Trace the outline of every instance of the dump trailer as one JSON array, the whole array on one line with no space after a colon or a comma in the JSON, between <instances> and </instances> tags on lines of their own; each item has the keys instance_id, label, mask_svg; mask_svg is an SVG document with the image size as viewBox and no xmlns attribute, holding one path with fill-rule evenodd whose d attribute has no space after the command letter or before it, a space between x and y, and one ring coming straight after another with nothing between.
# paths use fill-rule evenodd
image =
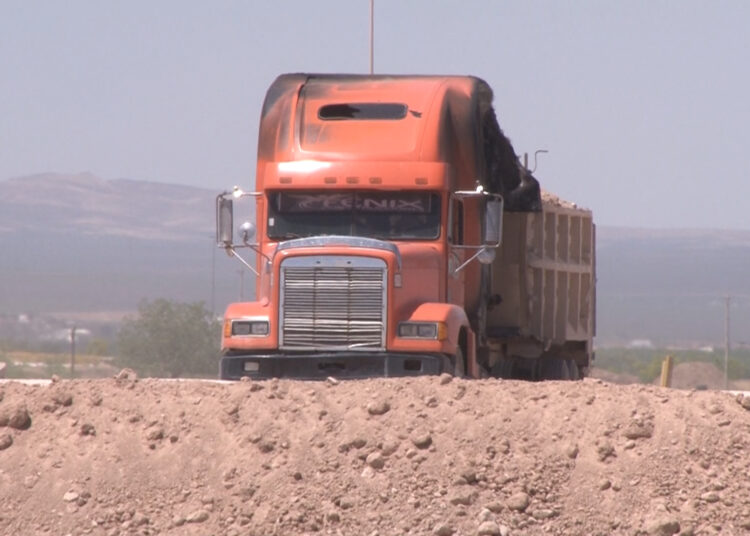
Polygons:
<instances>
[{"instance_id":1,"label":"dump trailer","mask_svg":"<svg viewBox=\"0 0 750 536\"><path fill-rule=\"evenodd\" d=\"M591 212L543 192L499 126L492 104L492 89L481 79L469 76L414 76L289 74L278 77L268 90L261 114L255 192L236 187L217 196L217 244L255 273L256 300L230 304L224 315L220 377L224 379L283 377L303 378L401 376L443 373L535 379L577 379L586 373L593 357L592 343L595 327L595 236ZM234 229L234 200L249 197L255 216Z\"/></svg>"},{"instance_id":2,"label":"dump trailer","mask_svg":"<svg viewBox=\"0 0 750 536\"><path fill-rule=\"evenodd\" d=\"M482 364L496 376L533 378L578 379L587 372L593 355L593 337L595 330L595 234L591 211L582 209L551 194L542 191L542 210L537 212L504 212L503 242L495 261L491 265L491 287L486 326L486 359Z\"/></svg>"}]
</instances>

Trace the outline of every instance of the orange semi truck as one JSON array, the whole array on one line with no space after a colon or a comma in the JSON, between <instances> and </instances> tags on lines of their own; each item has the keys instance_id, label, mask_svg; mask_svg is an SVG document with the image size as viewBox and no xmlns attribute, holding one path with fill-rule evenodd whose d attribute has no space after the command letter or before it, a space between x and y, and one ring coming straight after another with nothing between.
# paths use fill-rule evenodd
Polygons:
<instances>
[{"instance_id":1,"label":"orange semi truck","mask_svg":"<svg viewBox=\"0 0 750 536\"><path fill-rule=\"evenodd\" d=\"M283 377L303 378L397 376L450 373L475 377L491 376L533 379L578 379L586 373L593 357L592 342L595 325L595 237L591 212L543 193L496 122L490 87L480 78L465 76L388 76L289 74L278 77L268 90L261 114L255 192L234 189L217 196L217 243L256 274L256 301L229 304L224 317L220 377L224 379ZM235 241L233 198L253 197L256 223L242 223ZM243 248L255 253L255 261L246 261L238 251Z\"/></svg>"}]
</instances>

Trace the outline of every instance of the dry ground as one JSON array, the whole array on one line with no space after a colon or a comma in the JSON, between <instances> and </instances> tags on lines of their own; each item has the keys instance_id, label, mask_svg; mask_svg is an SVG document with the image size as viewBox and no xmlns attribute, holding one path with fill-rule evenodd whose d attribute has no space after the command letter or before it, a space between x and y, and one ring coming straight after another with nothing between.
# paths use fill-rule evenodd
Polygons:
<instances>
[{"instance_id":1,"label":"dry ground","mask_svg":"<svg viewBox=\"0 0 750 536\"><path fill-rule=\"evenodd\" d=\"M460 380L447 377L308 383L280 380L228 384L149 380L122 373L117 379L58 381L46 387L9 382L0 385L0 535L221 535L322 534L346 535L723 534L750 533L750 402L721 392L668 390L651 386L610 384L599 380L535 383L495 380Z\"/></svg>"}]
</instances>

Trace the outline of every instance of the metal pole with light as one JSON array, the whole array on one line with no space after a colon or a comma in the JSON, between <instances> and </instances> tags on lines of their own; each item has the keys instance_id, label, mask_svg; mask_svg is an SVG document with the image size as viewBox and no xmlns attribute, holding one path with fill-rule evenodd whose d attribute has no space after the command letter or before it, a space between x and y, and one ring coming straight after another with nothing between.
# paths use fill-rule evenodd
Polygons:
<instances>
[{"instance_id":1,"label":"metal pole with light","mask_svg":"<svg viewBox=\"0 0 750 536\"><path fill-rule=\"evenodd\" d=\"M244 290L244 282L245 270L237 270L239 277L240 288L239 289L239 297L240 297L239 301L243 302L245 293Z\"/></svg>"},{"instance_id":2,"label":"metal pole with light","mask_svg":"<svg viewBox=\"0 0 750 536\"><path fill-rule=\"evenodd\" d=\"M217 249L213 243L211 245L212 256L211 263L211 316L213 322L216 318L215 308L216 304L215 293L216 295L216 257L215 253Z\"/></svg>"},{"instance_id":3,"label":"metal pole with light","mask_svg":"<svg viewBox=\"0 0 750 536\"><path fill-rule=\"evenodd\" d=\"M730 344L730 304L731 296L727 295L725 298L725 334L724 369L724 390L728 389L728 364Z\"/></svg>"},{"instance_id":4,"label":"metal pole with light","mask_svg":"<svg viewBox=\"0 0 750 536\"><path fill-rule=\"evenodd\" d=\"M370 16L369 53L369 74L372 75L374 74L374 0L370 0Z\"/></svg>"},{"instance_id":5,"label":"metal pole with light","mask_svg":"<svg viewBox=\"0 0 750 536\"><path fill-rule=\"evenodd\" d=\"M77 328L74 324L70 330L70 345L71 358L70 371L71 378L75 377L75 368L76 346L75 341Z\"/></svg>"}]
</instances>

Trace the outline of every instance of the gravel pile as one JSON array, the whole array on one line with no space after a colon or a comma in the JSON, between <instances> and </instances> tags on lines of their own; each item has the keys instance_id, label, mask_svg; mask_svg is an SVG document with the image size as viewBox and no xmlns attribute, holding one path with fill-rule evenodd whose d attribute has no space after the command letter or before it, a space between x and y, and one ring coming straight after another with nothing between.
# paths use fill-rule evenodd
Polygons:
<instances>
[{"instance_id":1,"label":"gravel pile","mask_svg":"<svg viewBox=\"0 0 750 536\"><path fill-rule=\"evenodd\" d=\"M740 534L750 531L750 399L718 392L666 390L651 386L615 385L598 380L535 383L495 380L461 380L445 377L316 382L274 381L225 384L139 379L129 370L110 380L57 381L49 386L29 386L11 382L0 384L0 534L119 535L278 535L301 534L362 535L603 535Z\"/></svg>"},{"instance_id":2,"label":"gravel pile","mask_svg":"<svg viewBox=\"0 0 750 536\"><path fill-rule=\"evenodd\" d=\"M577 209L579 208L577 204L563 199L556 195L546 190L542 189L541 196L543 204L547 205L551 205L568 209Z\"/></svg>"}]
</instances>

